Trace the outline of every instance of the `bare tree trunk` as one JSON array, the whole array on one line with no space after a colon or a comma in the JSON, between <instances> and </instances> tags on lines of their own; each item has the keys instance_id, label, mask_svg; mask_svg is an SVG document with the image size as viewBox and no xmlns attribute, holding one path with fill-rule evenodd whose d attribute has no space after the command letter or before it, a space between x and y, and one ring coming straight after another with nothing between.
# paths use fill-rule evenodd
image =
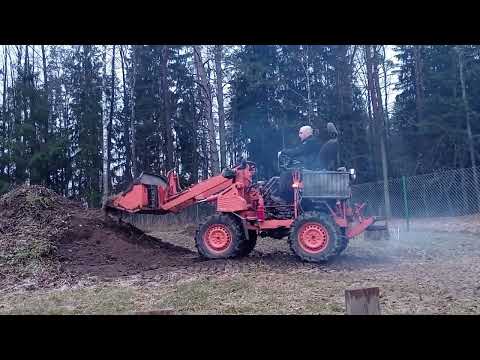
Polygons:
<instances>
[{"instance_id":1,"label":"bare tree trunk","mask_svg":"<svg viewBox=\"0 0 480 360\"><path fill-rule=\"evenodd\" d=\"M46 60L45 47L44 45L41 45L42 58L43 66L44 83L44 87L48 95L48 90L47 92L48 87L47 68Z\"/></svg>"},{"instance_id":2,"label":"bare tree trunk","mask_svg":"<svg viewBox=\"0 0 480 360\"><path fill-rule=\"evenodd\" d=\"M203 118L203 116L200 116L199 121L200 119L200 129L201 149L203 154L202 171L202 176L203 180L207 179L209 175L209 160L210 158L208 148L208 144L207 140L208 134L205 130L205 126Z\"/></svg>"},{"instance_id":3,"label":"bare tree trunk","mask_svg":"<svg viewBox=\"0 0 480 360\"><path fill-rule=\"evenodd\" d=\"M382 44L383 53L383 57L382 68L384 76L384 95L385 117L385 121L386 137L388 140L389 136L389 121L388 100L388 70L386 54L386 46Z\"/></svg>"},{"instance_id":4,"label":"bare tree trunk","mask_svg":"<svg viewBox=\"0 0 480 360\"><path fill-rule=\"evenodd\" d=\"M68 91L66 88L65 91L60 94L61 98L59 106L59 111L61 114L61 119L60 123L65 131L68 127L68 114L69 110L68 103ZM70 165L71 167L70 161L68 160L63 164L62 173L62 190L66 197L69 195L69 184L71 176ZM67 159L70 159L70 147L66 146L66 155ZM56 76L60 77L58 71Z\"/></svg>"},{"instance_id":5,"label":"bare tree trunk","mask_svg":"<svg viewBox=\"0 0 480 360\"><path fill-rule=\"evenodd\" d=\"M136 54L136 46L138 45L133 45L132 53L131 70L130 100L131 112L131 146L132 168L132 175L135 179L138 175L136 152L136 117L135 110L136 98L135 94L136 78L136 61L137 63Z\"/></svg>"},{"instance_id":6,"label":"bare tree trunk","mask_svg":"<svg viewBox=\"0 0 480 360\"><path fill-rule=\"evenodd\" d=\"M203 113L207 123L208 128L209 150L209 155L212 175L215 175L219 173L219 167L218 152L217 148L215 126L214 126L212 110L212 97L210 85L206 75L201 53L201 47L197 45L198 46L194 46L194 60L196 69L197 77L199 81L201 90L204 111Z\"/></svg>"},{"instance_id":7,"label":"bare tree trunk","mask_svg":"<svg viewBox=\"0 0 480 360\"><path fill-rule=\"evenodd\" d=\"M307 97L307 102L308 112L307 110L308 117L308 121L309 125L312 125L313 117L313 110L312 101L311 88L310 73L309 52L308 53L309 47L310 46L306 45L301 47L303 51L301 57L302 66L305 74L306 79Z\"/></svg>"},{"instance_id":8,"label":"bare tree trunk","mask_svg":"<svg viewBox=\"0 0 480 360\"><path fill-rule=\"evenodd\" d=\"M12 150L12 140L14 135L13 131L14 125L14 119L9 113L8 120L8 140L7 144L8 148L8 156L9 160L8 163L7 172L11 180L12 174L12 161L13 157ZM7 56L9 60L10 75L12 84L13 95L12 93L13 110L15 116L16 109L15 90L13 85L14 77L14 73L13 68L14 68L11 57L10 51L10 47L5 46L4 51L5 49L5 69L7 72ZM5 89L9 88L8 87L8 77L5 73L4 84ZM4 111L9 112L9 108L8 103Z\"/></svg>"},{"instance_id":9,"label":"bare tree trunk","mask_svg":"<svg viewBox=\"0 0 480 360\"><path fill-rule=\"evenodd\" d=\"M368 131L369 141L370 159L371 167L377 180L379 177L378 171L377 150L376 152L377 144L377 139L375 125L374 115L372 109L372 96L371 96L373 80L372 79L372 74L369 68L371 61L369 58L370 54L370 46L364 46L365 66L367 70L366 72L367 78L367 106L369 121Z\"/></svg>"},{"instance_id":10,"label":"bare tree trunk","mask_svg":"<svg viewBox=\"0 0 480 360\"><path fill-rule=\"evenodd\" d=\"M199 141L199 128L201 127L200 118L197 117L196 106L196 97L199 92L199 88L194 86L189 89L191 97L192 121L192 147L194 152L192 159L192 179L191 183L197 183L199 176L199 170L202 168L200 162L199 142L201 146L201 144ZM208 176L208 170L207 173Z\"/></svg>"},{"instance_id":11,"label":"bare tree trunk","mask_svg":"<svg viewBox=\"0 0 480 360\"><path fill-rule=\"evenodd\" d=\"M0 138L0 153L4 155L4 150L6 146L7 140L7 129L6 122L7 124L6 111L6 82L7 66L6 59L7 61L6 52L6 46L4 44L3 49L5 57L5 62L3 68L4 82L2 100L2 115L1 120L2 118L1 126L0 131L1 129ZM4 169L3 166L0 170L0 174L4 174ZM9 165L7 163L7 170ZM8 169L7 174L8 176Z\"/></svg>"},{"instance_id":12,"label":"bare tree trunk","mask_svg":"<svg viewBox=\"0 0 480 360\"><path fill-rule=\"evenodd\" d=\"M25 56L24 63L23 82L23 83L25 87L28 79L27 78L27 76L29 67L28 46L29 45L25 45ZM23 105L24 105L23 109L24 113L24 119L22 120L26 121L28 114L27 103L24 98ZM24 96L21 97L25 98Z\"/></svg>"},{"instance_id":13,"label":"bare tree trunk","mask_svg":"<svg viewBox=\"0 0 480 360\"><path fill-rule=\"evenodd\" d=\"M348 50L348 46L344 45L339 45L334 48L336 61L336 69L335 69L337 81L337 97L339 106L338 108L339 118L343 117L347 111L347 105L345 100L348 94L348 90L347 87L349 86L348 75L348 61L347 56Z\"/></svg>"},{"instance_id":14,"label":"bare tree trunk","mask_svg":"<svg viewBox=\"0 0 480 360\"><path fill-rule=\"evenodd\" d=\"M388 229L388 222L391 217L391 209L389 192L388 173L388 162L386 144L385 117L383 110L381 98L381 89L379 79L378 64L379 66L378 56L378 52L375 48L374 55L374 79L375 85L377 106L378 116L377 122L379 130L380 136L380 145L382 168L384 187L385 200L387 224Z\"/></svg>"},{"instance_id":15,"label":"bare tree trunk","mask_svg":"<svg viewBox=\"0 0 480 360\"><path fill-rule=\"evenodd\" d=\"M25 89L27 87L29 71L29 58L28 45L25 45L24 71L23 72L23 84ZM27 97L25 93L22 93L23 111L23 121L21 122L22 126L28 123L28 103L26 97ZM20 135L20 142L24 144L25 146L23 151L21 151L22 157L28 158L27 149L27 141L26 136ZM26 180L30 181L29 177L29 173L31 173L29 165L22 165L22 177L25 177Z\"/></svg>"},{"instance_id":16,"label":"bare tree trunk","mask_svg":"<svg viewBox=\"0 0 480 360\"><path fill-rule=\"evenodd\" d=\"M386 224L388 228L388 221L391 216L390 201L388 183L388 176L387 159L385 141L384 117L383 108L381 100L381 93L379 81L378 64L379 66L378 57L378 52L375 46L373 46L373 57L371 54L372 50L371 46L365 45L367 64L367 72L369 80L369 85L370 97L372 104L375 125L379 139L384 188L385 206L385 213L387 220Z\"/></svg>"},{"instance_id":17,"label":"bare tree trunk","mask_svg":"<svg viewBox=\"0 0 480 360\"><path fill-rule=\"evenodd\" d=\"M468 142L470 155L471 164L473 171L475 190L477 201L477 207L480 206L480 197L478 185L478 176L476 166L476 160L475 155L473 138L472 134L470 116L470 112L468 100L466 92L466 88L464 76L464 67L463 50L459 47L455 47L458 54L459 71L460 79L462 94L462 98L464 107L467 131Z\"/></svg>"},{"instance_id":18,"label":"bare tree trunk","mask_svg":"<svg viewBox=\"0 0 480 360\"><path fill-rule=\"evenodd\" d=\"M335 65L337 95L337 116L336 120L338 125L339 130L344 134L343 138L347 138L353 140L353 129L356 125L352 123L353 103L353 91L352 80L353 72L351 54L349 55L350 46L346 45L339 45L334 47L335 61ZM337 157L337 163L340 164L341 159L347 158L355 152L353 141L344 142L339 140L339 149Z\"/></svg>"},{"instance_id":19,"label":"bare tree trunk","mask_svg":"<svg viewBox=\"0 0 480 360\"><path fill-rule=\"evenodd\" d=\"M415 66L415 71L416 93L416 100L417 122L419 123L423 121L423 91L423 83L422 68L421 45L414 45L413 50Z\"/></svg>"},{"instance_id":20,"label":"bare tree trunk","mask_svg":"<svg viewBox=\"0 0 480 360\"><path fill-rule=\"evenodd\" d=\"M218 111L219 125L220 151L221 158L220 159L221 165L221 169L224 169L226 167L226 163L225 122L224 100L223 85L222 57L222 45L215 45L215 57L216 79Z\"/></svg>"},{"instance_id":21,"label":"bare tree trunk","mask_svg":"<svg viewBox=\"0 0 480 360\"><path fill-rule=\"evenodd\" d=\"M108 186L110 190L112 184L110 172L111 163L112 143L112 134L113 120L115 104L115 63L116 47L117 46L113 45L112 52L112 56L111 67L112 65L111 74L111 81L110 112L108 126L107 130L108 138L108 151L107 155L108 161L107 168L108 166Z\"/></svg>"},{"instance_id":22,"label":"bare tree trunk","mask_svg":"<svg viewBox=\"0 0 480 360\"><path fill-rule=\"evenodd\" d=\"M192 114L193 127L192 132L192 143L194 151L192 162L193 162L192 167L192 183L198 183L199 163L198 140L198 120L196 117L195 111L193 111ZM193 105L192 107L194 110L195 106L195 99L193 96ZM192 88L192 92L194 93L194 91Z\"/></svg>"},{"instance_id":23,"label":"bare tree trunk","mask_svg":"<svg viewBox=\"0 0 480 360\"><path fill-rule=\"evenodd\" d=\"M173 153L173 141L172 126L171 121L169 92L168 81L168 54L169 48L164 45L161 48L161 53L162 57L161 64L160 88L162 96L163 102L163 117L164 121L163 132L165 143L164 151L166 155L166 169L169 170L174 168Z\"/></svg>"},{"instance_id":24,"label":"bare tree trunk","mask_svg":"<svg viewBox=\"0 0 480 360\"><path fill-rule=\"evenodd\" d=\"M32 74L35 74L35 45L32 45ZM34 85L33 80L34 82L33 75L31 78L32 87Z\"/></svg>"},{"instance_id":25,"label":"bare tree trunk","mask_svg":"<svg viewBox=\"0 0 480 360\"><path fill-rule=\"evenodd\" d=\"M3 46L4 56L4 60L3 73L4 77L3 88L3 100L2 104L3 118L4 120L6 117L6 105L7 79L7 45L5 45Z\"/></svg>"},{"instance_id":26,"label":"bare tree trunk","mask_svg":"<svg viewBox=\"0 0 480 360\"><path fill-rule=\"evenodd\" d=\"M109 187L108 185L109 181L108 150L108 121L106 103L107 105L106 82L107 73L106 60L107 47L105 44L103 47L103 65L102 88L102 110L103 148L103 203L104 205L108 197Z\"/></svg>"},{"instance_id":27,"label":"bare tree trunk","mask_svg":"<svg viewBox=\"0 0 480 360\"><path fill-rule=\"evenodd\" d=\"M7 116L7 71L8 73L7 64L7 45L3 45L4 56L4 60L3 73L4 77L3 86L3 98L2 107L3 119L4 123L5 123Z\"/></svg>"},{"instance_id":28,"label":"bare tree trunk","mask_svg":"<svg viewBox=\"0 0 480 360\"><path fill-rule=\"evenodd\" d=\"M47 111L46 122L44 125L44 133L43 135L44 139L43 139L46 144L48 140L49 121L50 113L49 87L49 86L47 74L47 67L45 49L44 45L41 45L42 57L43 64L44 86L45 94L47 105Z\"/></svg>"},{"instance_id":29,"label":"bare tree trunk","mask_svg":"<svg viewBox=\"0 0 480 360\"><path fill-rule=\"evenodd\" d=\"M125 73L125 57L124 50L123 46L120 46L121 68L122 72L123 90L124 120L123 128L124 132L125 150L125 172L124 179L128 182L132 181L131 166L131 147L130 142L131 120L129 117L130 106L129 97L130 96L127 92L126 78Z\"/></svg>"}]
</instances>

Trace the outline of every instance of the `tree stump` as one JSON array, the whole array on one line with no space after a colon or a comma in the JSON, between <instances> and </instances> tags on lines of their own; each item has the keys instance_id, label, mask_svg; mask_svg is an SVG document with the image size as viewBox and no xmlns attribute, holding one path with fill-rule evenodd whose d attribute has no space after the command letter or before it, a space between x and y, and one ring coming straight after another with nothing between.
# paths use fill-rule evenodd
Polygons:
<instances>
[{"instance_id":1,"label":"tree stump","mask_svg":"<svg viewBox=\"0 0 480 360\"><path fill-rule=\"evenodd\" d=\"M356 289L350 290L345 290L346 314L349 315L380 315L379 294L379 290L378 286L373 288Z\"/></svg>"}]
</instances>

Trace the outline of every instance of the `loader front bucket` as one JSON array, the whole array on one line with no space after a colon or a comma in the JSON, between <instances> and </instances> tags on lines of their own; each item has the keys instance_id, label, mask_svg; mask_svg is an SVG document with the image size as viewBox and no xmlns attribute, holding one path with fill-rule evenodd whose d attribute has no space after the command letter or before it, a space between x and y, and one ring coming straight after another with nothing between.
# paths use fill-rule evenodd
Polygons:
<instances>
[{"instance_id":1,"label":"loader front bucket","mask_svg":"<svg viewBox=\"0 0 480 360\"><path fill-rule=\"evenodd\" d=\"M143 173L129 184L126 190L116 195L109 197L104 205L104 209L108 214L117 216L122 213L151 213L162 214L166 212L160 207L163 203L167 189L167 179L162 176L143 172Z\"/></svg>"}]
</instances>

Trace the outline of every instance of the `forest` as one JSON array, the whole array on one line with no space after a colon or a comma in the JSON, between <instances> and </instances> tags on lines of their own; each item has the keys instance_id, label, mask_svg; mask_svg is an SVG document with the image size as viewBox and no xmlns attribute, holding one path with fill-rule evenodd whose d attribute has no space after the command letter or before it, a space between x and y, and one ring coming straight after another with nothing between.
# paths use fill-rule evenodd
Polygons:
<instances>
[{"instance_id":1,"label":"forest","mask_svg":"<svg viewBox=\"0 0 480 360\"><path fill-rule=\"evenodd\" d=\"M100 206L105 197L121 190L143 171L162 174L172 168L176 169L184 186L198 182L245 158L257 162L259 178L266 179L277 174L277 152L298 143L298 127L309 124L326 140L326 122L334 122L339 130L340 164L357 170L359 183L428 173L440 170L475 166L480 147L478 143L480 100L480 46L459 45L367 45L352 45L3 45L0 50L0 195L18 183L41 184L71 198L85 201L91 207Z\"/></svg>"}]
</instances>

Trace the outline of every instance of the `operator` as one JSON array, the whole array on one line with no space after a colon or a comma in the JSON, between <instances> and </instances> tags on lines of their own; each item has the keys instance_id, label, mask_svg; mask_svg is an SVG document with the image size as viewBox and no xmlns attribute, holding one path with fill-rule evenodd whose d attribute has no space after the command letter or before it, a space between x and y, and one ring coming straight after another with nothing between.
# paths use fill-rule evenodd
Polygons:
<instances>
[{"instance_id":1,"label":"operator","mask_svg":"<svg viewBox=\"0 0 480 360\"><path fill-rule=\"evenodd\" d=\"M302 143L296 147L284 150L281 153L301 162L306 167L314 167L317 161L320 145L318 141L313 135L313 130L311 126L306 125L301 127L299 130L299 137ZM276 202L284 203L285 201L289 203L293 202L293 190L291 186L293 181L291 170L287 170L280 173L279 186L277 193L270 196Z\"/></svg>"}]
</instances>

